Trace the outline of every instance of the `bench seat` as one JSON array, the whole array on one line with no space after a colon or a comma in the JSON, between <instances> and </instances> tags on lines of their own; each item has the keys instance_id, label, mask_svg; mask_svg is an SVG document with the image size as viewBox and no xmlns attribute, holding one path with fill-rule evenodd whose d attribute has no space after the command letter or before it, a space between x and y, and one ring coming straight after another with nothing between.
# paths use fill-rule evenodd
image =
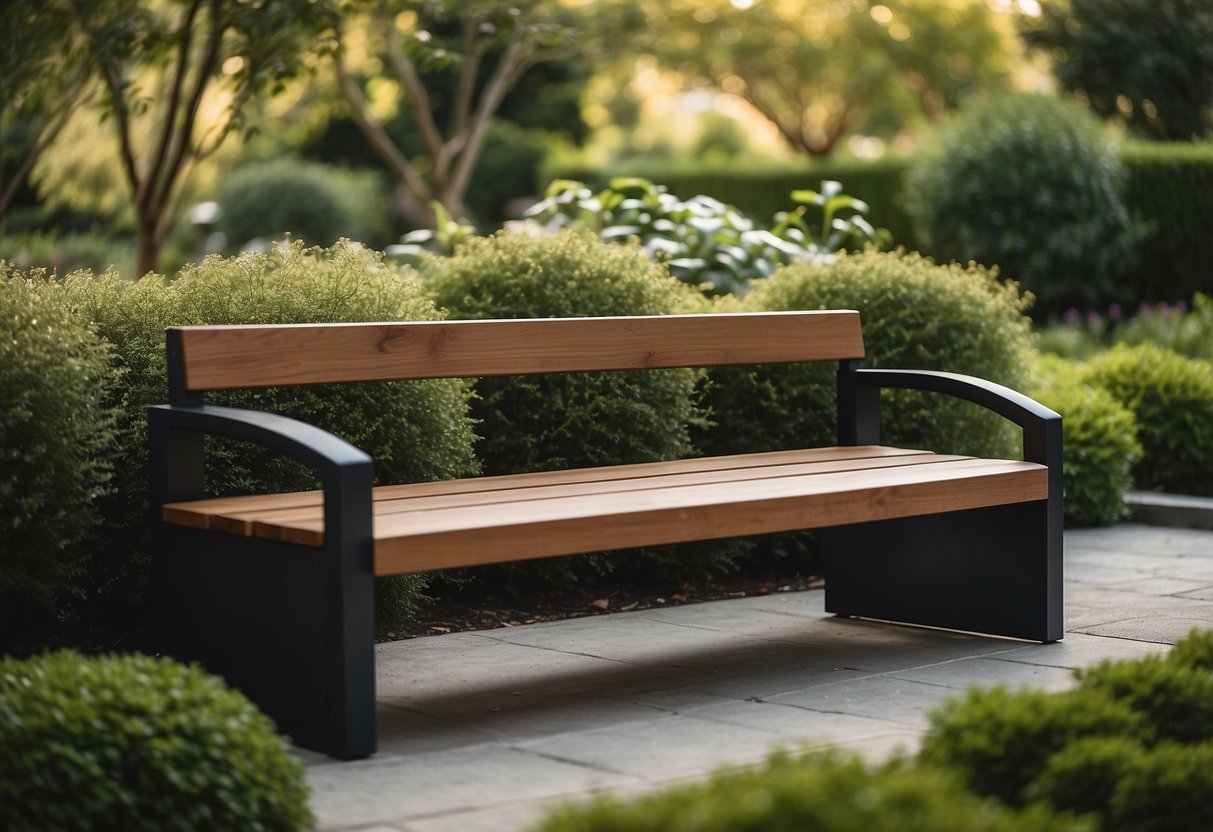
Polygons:
<instances>
[{"instance_id":1,"label":"bench seat","mask_svg":"<svg viewBox=\"0 0 1213 832\"><path fill-rule=\"evenodd\" d=\"M982 459L881 446L847 446L704 458L376 487L372 496L375 575L390 575L629 547L842 525L1047 499L1047 467L1032 462ZM317 491L218 498L164 505L164 520L172 524L312 547L324 546L323 495Z\"/></svg>"}]
</instances>

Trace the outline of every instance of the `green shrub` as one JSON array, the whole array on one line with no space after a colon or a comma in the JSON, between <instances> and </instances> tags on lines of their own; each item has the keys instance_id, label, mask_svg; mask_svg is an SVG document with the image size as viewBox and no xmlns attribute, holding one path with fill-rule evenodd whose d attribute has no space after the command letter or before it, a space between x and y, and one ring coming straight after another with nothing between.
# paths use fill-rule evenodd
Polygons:
<instances>
[{"instance_id":1,"label":"green shrub","mask_svg":"<svg viewBox=\"0 0 1213 832\"><path fill-rule=\"evenodd\" d=\"M1132 413L1118 403L1107 391L1081 382L1079 366L1057 358L1043 357L1038 364L1037 377L1028 390L1033 397L1063 416L1064 475L1065 479L1065 521L1067 525L1082 526L1109 525L1123 518L1128 513L1124 495L1132 483L1131 468L1140 459L1142 451L1136 439L1137 425Z\"/></svg>"},{"instance_id":2,"label":"green shrub","mask_svg":"<svg viewBox=\"0 0 1213 832\"><path fill-rule=\"evenodd\" d=\"M1200 631L1193 628L1189 634L1175 644L1167 655L1167 661L1207 671L1213 673L1213 630Z\"/></svg>"},{"instance_id":3,"label":"green shrub","mask_svg":"<svg viewBox=\"0 0 1213 832\"><path fill-rule=\"evenodd\" d=\"M34 637L40 622L52 621L67 601L84 593L88 549L84 543L101 521L96 502L108 489L112 470L115 412L107 402L113 399L118 384L108 345L65 303L56 285L41 274L22 279L0 260L0 442L0 650L16 641Z\"/></svg>"},{"instance_id":4,"label":"green shrub","mask_svg":"<svg viewBox=\"0 0 1213 832\"><path fill-rule=\"evenodd\" d=\"M1164 303L1153 306L1143 304L1137 315L1125 322L1114 331L1115 341L1131 344L1149 343L1173 351L1190 358L1213 360L1213 297L1198 292L1194 297L1191 310L1182 302L1173 306Z\"/></svg>"},{"instance_id":5,"label":"green shrub","mask_svg":"<svg viewBox=\"0 0 1213 832\"><path fill-rule=\"evenodd\" d=\"M744 292L751 280L769 276L780 264L827 260L834 251L889 243L887 231L875 229L865 218L867 204L843 193L840 182L826 180L819 191L808 189L791 191L791 200L799 205L792 210L780 210L768 228L761 228L734 207L702 194L683 200L645 178L613 178L606 189L596 192L577 181L557 180L549 186L546 197L525 214L550 230L589 229L606 242L638 241L647 253L667 265L673 276L712 295Z\"/></svg>"},{"instance_id":6,"label":"green shrub","mask_svg":"<svg viewBox=\"0 0 1213 832\"><path fill-rule=\"evenodd\" d=\"M237 829L292 830L308 827L313 819L307 805L307 786L301 765L267 719L240 694L198 669L144 656L85 658L65 651L24 660L0 659L0 827L11 830L214 830Z\"/></svg>"},{"instance_id":7,"label":"green shrub","mask_svg":"<svg viewBox=\"0 0 1213 832\"><path fill-rule=\"evenodd\" d=\"M146 406L168 401L163 333L166 326L193 324L432 320L440 316L415 279L386 267L381 257L356 244L341 243L331 249L307 249L299 242L279 245L269 254L246 253L236 258L210 257L171 283L153 276L132 284L112 275L75 274L65 281L64 292L111 343L126 374L122 391L121 450L112 493L104 505L109 528L99 544L103 558L94 579L99 591L121 605L147 600L148 550L146 508L148 497ZM471 427L466 414L467 384L456 380L283 388L207 395L209 401L284 413L329 430L375 457L377 482L397 482L442 479L476 472ZM215 440L208 445L208 457L216 462L206 471L208 492L219 494L316 487L310 473L280 456L249 445ZM406 611L382 602L377 610L384 626ZM391 581L407 582L418 592L423 579L405 576Z\"/></svg>"},{"instance_id":8,"label":"green shrub","mask_svg":"<svg viewBox=\"0 0 1213 832\"><path fill-rule=\"evenodd\" d=\"M1125 172L1111 143L1105 138L1098 120L1075 103L1041 95L1014 95L981 100L965 107L956 121L942 130L935 148L918 156L906 177L905 207L914 219L920 240L935 257L995 265L1037 296L1042 314L1057 314L1068 306L1092 307L1123 299L1120 282L1130 271L1140 232L1130 219L1124 196Z\"/></svg>"},{"instance_id":9,"label":"green shrub","mask_svg":"<svg viewBox=\"0 0 1213 832\"><path fill-rule=\"evenodd\" d=\"M871 252L841 256L832 264L798 264L781 269L770 280L758 283L739 305L746 310L857 309L861 315L866 353L864 365L883 369L904 368L933 369L970 374L1021 389L1030 347L1029 321L1022 313L1028 301L1013 286L999 283L993 274L977 267L938 266L917 254ZM833 364L715 370L708 398L716 425L701 438L704 449L713 454L832 444L836 441ZM887 443L976 455L1018 456L1018 429L979 408L941 396L912 391L890 391L883 400L882 415Z\"/></svg>"},{"instance_id":10,"label":"green shrub","mask_svg":"<svg viewBox=\"0 0 1213 832\"><path fill-rule=\"evenodd\" d=\"M1181 661L1169 661L1161 657L1153 656L1134 660L1106 661L1092 668L1082 670L1077 675L1083 688L1098 691L1126 705L1142 716L1154 736L1159 739L1170 739L1185 743L1192 743L1213 740L1213 673L1203 668L1194 667Z\"/></svg>"},{"instance_id":11,"label":"green shrub","mask_svg":"<svg viewBox=\"0 0 1213 832\"><path fill-rule=\"evenodd\" d=\"M12 236L0 236L0 260L6 260L10 266L25 271L32 269L46 269L62 276L81 269L90 269L100 273L111 268L134 271L134 241L119 239L110 234L76 232L64 234L44 232L31 232Z\"/></svg>"},{"instance_id":12,"label":"green shrub","mask_svg":"<svg viewBox=\"0 0 1213 832\"><path fill-rule=\"evenodd\" d=\"M235 170L225 178L216 195L220 208L217 230L224 234L230 250L236 251L253 239L271 241L282 240L287 234L310 245L330 245L343 237L374 245L386 244L388 202L381 179L374 172L345 170L321 163L292 158L277 158L247 164Z\"/></svg>"},{"instance_id":13,"label":"green shrub","mask_svg":"<svg viewBox=\"0 0 1213 832\"><path fill-rule=\"evenodd\" d=\"M1142 716L1102 691L1087 687L1059 693L1025 689L1013 692L1002 686L985 689L973 689L934 712L919 753L919 761L955 770L968 787L980 794L995 797L1015 806L1029 798L1030 788L1049 756L1084 737L1117 736L1133 739L1149 738L1149 728Z\"/></svg>"},{"instance_id":14,"label":"green shrub","mask_svg":"<svg viewBox=\"0 0 1213 832\"><path fill-rule=\"evenodd\" d=\"M523 128L511 122L496 119L491 121L469 185L465 199L468 210L481 221L497 224L512 217L507 216L510 201L522 197L533 196L540 191L539 170L545 155L544 131Z\"/></svg>"},{"instance_id":15,"label":"green shrub","mask_svg":"<svg viewBox=\"0 0 1213 832\"><path fill-rule=\"evenodd\" d=\"M705 783L673 788L626 802L604 797L586 805L563 808L535 827L535 832L783 832L933 832L993 830L1082 830L1090 827L1073 819L1057 816L1038 805L1019 812L969 794L943 771L913 767L901 759L870 767L857 757L838 754L819 754L797 759L781 754L757 769L717 774Z\"/></svg>"},{"instance_id":16,"label":"green shrub","mask_svg":"<svg viewBox=\"0 0 1213 832\"><path fill-rule=\"evenodd\" d=\"M701 418L693 395L699 371L674 370L484 378L477 382L472 412L479 422L477 452L488 475L680 458L694 455L687 426ZM698 296L635 247L604 244L587 232L567 232L551 238L534 238L506 233L467 241L452 258L428 258L423 267L425 285L452 318L527 318L665 314L687 311ZM567 579L585 575L581 568L606 571L614 567L617 559L591 557L514 566L510 574ZM677 563L659 556L650 564L655 571Z\"/></svg>"},{"instance_id":17,"label":"green shrub","mask_svg":"<svg viewBox=\"0 0 1213 832\"><path fill-rule=\"evenodd\" d=\"M1106 816L1112 805L1118 785L1146 752L1144 746L1138 740L1117 736L1080 738L1057 751L1048 758L1035 781L1029 787L1027 794L1032 801L1044 801L1057 810L1100 816L1100 828L1107 828Z\"/></svg>"},{"instance_id":18,"label":"green shrub","mask_svg":"<svg viewBox=\"0 0 1213 832\"><path fill-rule=\"evenodd\" d=\"M1134 469L1135 480L1139 487L1196 495L1213 496L1213 477L1208 476L1213 467L1213 363L1188 359L1149 344L1133 347L1118 346L1092 359L1083 375L1084 381L1104 388L1120 403L1134 413L1144 454Z\"/></svg>"}]
</instances>

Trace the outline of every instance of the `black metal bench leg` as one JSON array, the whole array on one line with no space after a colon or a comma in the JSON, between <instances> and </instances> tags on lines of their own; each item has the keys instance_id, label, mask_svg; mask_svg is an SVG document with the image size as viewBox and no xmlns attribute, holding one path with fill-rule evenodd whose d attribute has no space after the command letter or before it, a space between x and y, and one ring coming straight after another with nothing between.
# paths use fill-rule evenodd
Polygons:
<instances>
[{"instance_id":1,"label":"black metal bench leg","mask_svg":"<svg viewBox=\"0 0 1213 832\"><path fill-rule=\"evenodd\" d=\"M347 554L345 564L364 563L367 567L339 575L344 560L338 552L163 525L157 531L156 574L160 634L164 652L183 661L196 661L242 691L298 745L347 760L372 755L376 749L373 612L374 578L369 567L371 552Z\"/></svg>"},{"instance_id":2,"label":"black metal bench leg","mask_svg":"<svg viewBox=\"0 0 1213 832\"><path fill-rule=\"evenodd\" d=\"M1061 639L1064 632L1062 608L1062 544L1059 518L1050 518L1047 500L833 528L821 531L826 585L825 609L829 612L1049 642Z\"/></svg>"}]
</instances>

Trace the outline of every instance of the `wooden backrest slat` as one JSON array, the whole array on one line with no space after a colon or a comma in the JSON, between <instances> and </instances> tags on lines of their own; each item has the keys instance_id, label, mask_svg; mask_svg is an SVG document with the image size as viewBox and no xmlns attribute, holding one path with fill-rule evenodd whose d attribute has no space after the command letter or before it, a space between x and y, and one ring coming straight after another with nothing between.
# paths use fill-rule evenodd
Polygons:
<instances>
[{"instance_id":1,"label":"wooden backrest slat","mask_svg":"<svg viewBox=\"0 0 1213 832\"><path fill-rule=\"evenodd\" d=\"M191 392L324 383L664 368L855 359L864 357L858 312L847 310L824 311L630 317L328 324L203 326L174 328L169 336L178 338L182 365L169 371L182 373L183 389Z\"/></svg>"}]
</instances>

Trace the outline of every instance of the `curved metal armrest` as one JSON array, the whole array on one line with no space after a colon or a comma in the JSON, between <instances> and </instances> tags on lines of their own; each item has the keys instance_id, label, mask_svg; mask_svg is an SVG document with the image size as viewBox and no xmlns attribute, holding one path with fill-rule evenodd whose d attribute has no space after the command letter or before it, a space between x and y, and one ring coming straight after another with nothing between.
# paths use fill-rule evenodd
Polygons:
<instances>
[{"instance_id":1,"label":"curved metal armrest","mask_svg":"<svg viewBox=\"0 0 1213 832\"><path fill-rule=\"evenodd\" d=\"M335 499L326 503L330 509L343 502L348 508L358 491L365 493L369 518L369 492L372 476L372 457L325 430L292 418L267 412L212 405L184 406L151 406L148 412L150 437L153 505L202 497L202 434L209 434L249 441L280 453L317 471L327 496L331 493Z\"/></svg>"},{"instance_id":2,"label":"curved metal armrest","mask_svg":"<svg viewBox=\"0 0 1213 832\"><path fill-rule=\"evenodd\" d=\"M840 441L846 438L861 444L879 440L879 390L883 388L913 389L945 394L971 402L992 411L1023 428L1024 459L1044 464L1052 469L1061 470L1062 456L1062 416L1025 395L999 384L972 376L938 371L912 370L845 369L839 371ZM859 390L872 391L872 397L864 396Z\"/></svg>"}]
</instances>

